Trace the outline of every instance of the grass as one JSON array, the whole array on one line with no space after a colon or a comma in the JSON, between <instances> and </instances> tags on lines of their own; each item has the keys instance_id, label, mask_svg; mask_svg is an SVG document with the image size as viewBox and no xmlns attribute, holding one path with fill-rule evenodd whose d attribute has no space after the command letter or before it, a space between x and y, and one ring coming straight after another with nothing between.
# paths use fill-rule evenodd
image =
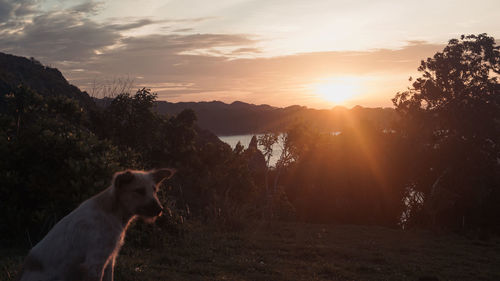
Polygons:
<instances>
[{"instance_id":1,"label":"grass","mask_svg":"<svg viewBox=\"0 0 500 281\"><path fill-rule=\"evenodd\" d=\"M121 252L116 269L115 280L277 280L500 280L500 239L494 237L488 241L483 241L450 234L435 234L423 231L405 231L373 226L325 225L294 223L258 223L239 233L220 232L209 226L194 226L181 238L171 238L165 243L156 248L134 247L127 243ZM18 252L4 252L0 265L0 280L14 280L8 274L13 275L23 255Z\"/></svg>"}]
</instances>

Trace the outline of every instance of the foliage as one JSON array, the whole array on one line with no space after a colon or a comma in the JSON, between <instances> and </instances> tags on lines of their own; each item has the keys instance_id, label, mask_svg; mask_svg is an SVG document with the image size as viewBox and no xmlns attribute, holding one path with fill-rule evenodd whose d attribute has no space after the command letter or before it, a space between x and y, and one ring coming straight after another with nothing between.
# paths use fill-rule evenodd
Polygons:
<instances>
[{"instance_id":1,"label":"foliage","mask_svg":"<svg viewBox=\"0 0 500 281\"><path fill-rule=\"evenodd\" d=\"M94 130L101 138L110 140L121 147L132 148L140 153L144 166L148 168L171 165L177 165L184 161L193 157L196 134L194 126L196 119L193 111L185 110L173 117L163 116L154 112L154 102L157 96L148 89L144 88L139 90L133 95L126 93L120 94L113 99L108 107L94 115Z\"/></svg>"},{"instance_id":2,"label":"foliage","mask_svg":"<svg viewBox=\"0 0 500 281\"><path fill-rule=\"evenodd\" d=\"M442 52L435 53L434 57L422 62L418 70L422 73L422 77L417 78L409 90L397 94L393 100L398 111L408 118L413 117L415 122L423 122L416 125L423 125L416 129L429 131L434 134L438 130L442 130L435 137L441 139L449 137L463 137L467 139L475 138L482 142L488 138L495 141L498 136L498 124L500 101L498 75L500 75L500 46L495 46L495 39L484 34L477 35L462 36L460 40L452 39Z\"/></svg>"},{"instance_id":3,"label":"foliage","mask_svg":"<svg viewBox=\"0 0 500 281\"><path fill-rule=\"evenodd\" d=\"M261 136L260 135L258 139L258 143L263 149L263 154L266 160L266 165L269 166L269 162L271 157L273 153L273 148L274 144L278 141L279 135L280 134L272 133L266 133Z\"/></svg>"},{"instance_id":4,"label":"foliage","mask_svg":"<svg viewBox=\"0 0 500 281\"><path fill-rule=\"evenodd\" d=\"M11 92L15 92L19 85L23 85L32 89L38 94L45 97L58 95L78 100L81 105L87 109L93 107L93 103L91 99L85 92L81 92L78 88L68 83L60 71L55 68L43 65L37 60L33 58L25 58L7 54L0 52L0 97ZM2 107L2 102L0 98L0 110Z\"/></svg>"},{"instance_id":5,"label":"foliage","mask_svg":"<svg viewBox=\"0 0 500 281\"><path fill-rule=\"evenodd\" d=\"M250 156L241 149L234 151L225 144L205 133L199 135L195 126L196 117L192 110L186 110L172 117L158 115L152 109L157 96L146 89L141 89L134 95L122 94L113 99L110 106L100 111L85 111L76 101L61 96L43 97L21 86L17 91L4 97L6 108L0 116L2 122L0 152L3 159L0 169L1 192L2 198L10 198L7 203L1 205L2 221L2 233L8 241L18 240L34 244L61 218L83 201L108 186L112 173L125 168L149 168L173 166L180 170L169 189L165 189L162 201L176 210L171 215L160 219L155 226L139 224L132 233L131 239L141 243L152 243L145 238L161 231L173 233L181 231L184 218L193 215L215 220L223 224L234 225L238 220L243 223L243 217L256 216L258 190L248 166Z\"/></svg>"},{"instance_id":6,"label":"foliage","mask_svg":"<svg viewBox=\"0 0 500 281\"><path fill-rule=\"evenodd\" d=\"M401 211L401 168L405 158L400 154L401 146L398 136L357 124L354 130L346 130L339 135L319 132L311 129L292 130L289 134L290 150L295 152L294 161L284 168L282 175L282 181L289 199L295 208L299 219L307 222L375 224L397 227Z\"/></svg>"},{"instance_id":7,"label":"foliage","mask_svg":"<svg viewBox=\"0 0 500 281\"><path fill-rule=\"evenodd\" d=\"M495 39L484 34L476 35L463 36L459 39L452 39L444 49L421 63L419 70L422 74L407 91L397 94L393 101L402 118L398 132L411 143L412 149L405 152L416 166L408 175L407 185L411 194L421 194L424 200L408 207L413 208L413 218L408 224L425 224L440 225L453 228L498 227L496 216L500 210L500 168L498 162L500 155L500 85L497 78L500 73L500 46L496 46Z\"/></svg>"},{"instance_id":8,"label":"foliage","mask_svg":"<svg viewBox=\"0 0 500 281\"><path fill-rule=\"evenodd\" d=\"M125 93L119 95L111 101L110 105L101 112L96 114L95 129L101 137L112 141L122 147L131 147L138 151L141 157L141 163L147 168L170 166L176 167L179 171L172 181L172 185L168 197L176 198L175 205L177 210L189 209L192 215L199 216L215 220L224 224L236 220L235 216L239 217L250 215L255 212L257 188L248 166L249 159L242 146L232 150L215 136L196 127L196 116L192 110L184 110L175 116L170 117L158 114L154 110L156 95L144 88L139 90L133 95Z\"/></svg>"},{"instance_id":9,"label":"foliage","mask_svg":"<svg viewBox=\"0 0 500 281\"><path fill-rule=\"evenodd\" d=\"M108 141L100 140L83 126L87 117L76 101L62 96L49 97L45 98L24 87L19 87L16 91L3 97L8 109L0 114L1 125L0 134L0 170L0 188L1 198L6 198L0 206L2 242L20 240L34 243L39 239L61 218L83 201L107 186L112 173L124 167L137 167L136 154L131 150L120 150Z\"/></svg>"}]
</instances>

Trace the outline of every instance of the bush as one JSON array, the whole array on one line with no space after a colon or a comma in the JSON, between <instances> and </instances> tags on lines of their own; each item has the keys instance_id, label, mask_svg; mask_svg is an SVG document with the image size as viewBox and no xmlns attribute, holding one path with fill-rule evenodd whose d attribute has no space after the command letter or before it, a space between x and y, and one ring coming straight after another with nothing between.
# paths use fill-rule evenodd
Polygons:
<instances>
[{"instance_id":1,"label":"bush","mask_svg":"<svg viewBox=\"0 0 500 281\"><path fill-rule=\"evenodd\" d=\"M52 97L44 98L28 89L21 87L16 92L3 97L8 106L6 111L0 114L1 125L0 134L0 156L3 160L0 164L0 193L2 200L0 207L0 233L3 241L27 242L33 245L46 234L56 222L76 207L83 201L108 186L113 173L126 167L139 167L135 151L119 149L107 140L100 140L91 132L84 127L85 114L76 101L63 97Z\"/></svg>"}]
</instances>

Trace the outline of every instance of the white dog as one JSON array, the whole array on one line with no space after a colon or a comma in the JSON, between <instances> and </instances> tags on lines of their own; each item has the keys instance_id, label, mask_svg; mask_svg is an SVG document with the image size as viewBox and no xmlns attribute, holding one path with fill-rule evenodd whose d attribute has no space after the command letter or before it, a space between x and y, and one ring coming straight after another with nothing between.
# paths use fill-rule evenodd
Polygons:
<instances>
[{"instance_id":1,"label":"white dog","mask_svg":"<svg viewBox=\"0 0 500 281\"><path fill-rule=\"evenodd\" d=\"M115 174L111 186L83 203L77 208L57 223L41 241L32 248L25 260L20 281L71 281L75 280L96 281L112 281L115 260L119 250L123 244L126 230L131 221L138 216L151 220L160 215L163 209L156 194L159 186L162 181L169 178L175 173L174 169L165 168L151 171L139 171L129 170Z\"/></svg>"}]
</instances>

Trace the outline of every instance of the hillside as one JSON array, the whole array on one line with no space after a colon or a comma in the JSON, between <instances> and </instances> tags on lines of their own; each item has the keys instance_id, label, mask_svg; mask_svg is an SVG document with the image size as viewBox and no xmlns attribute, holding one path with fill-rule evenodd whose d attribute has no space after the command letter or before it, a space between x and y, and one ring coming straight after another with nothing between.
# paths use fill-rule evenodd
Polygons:
<instances>
[{"instance_id":1,"label":"hillside","mask_svg":"<svg viewBox=\"0 0 500 281\"><path fill-rule=\"evenodd\" d=\"M192 229L185 237L176 239L170 236L166 245L154 245L145 252L126 246L118 261L116 276L118 280L178 280L239 280L243 281L266 280L286 280L290 281L333 280L427 281L460 280L500 280L500 273L498 269L500 262L500 240L497 238L484 241L451 234L436 235L428 231L415 230L407 231L376 226L308 224L304 223L260 222L239 233L222 232L204 227Z\"/></svg>"},{"instance_id":2,"label":"hillside","mask_svg":"<svg viewBox=\"0 0 500 281\"><path fill-rule=\"evenodd\" d=\"M318 110L296 105L283 108L274 107L267 105L258 105L250 104L238 101L228 104L219 101L205 102L188 102L172 103L164 101L158 101L156 109L159 113L165 114L174 115L187 108L193 109L198 117L198 123L200 127L207 129L219 135L231 135L255 133L261 133L271 131L285 131L293 122L301 121L322 131L341 131L347 127L352 125L352 122L370 123L379 128L390 128L397 115L393 108L366 108L359 106L349 109L342 107L336 107L330 110Z\"/></svg>"},{"instance_id":3,"label":"hillside","mask_svg":"<svg viewBox=\"0 0 500 281\"><path fill-rule=\"evenodd\" d=\"M222 232L206 226L191 227L189 232L179 238L158 233L156 237L150 237L149 245L141 248L132 246L132 239L128 239L118 258L115 272L116 280L140 280L144 281L163 280L242 280L287 280L291 281L306 280L389 280L428 281L451 280L500 280L500 273L497 268L500 263L500 242L497 238L485 241L450 234L434 235L430 232L413 230L405 231L375 226L330 225L295 223L257 223L244 232ZM6 257L0 261L0 281L13 281L24 254L22 251L0 251L0 256Z\"/></svg>"},{"instance_id":4,"label":"hillside","mask_svg":"<svg viewBox=\"0 0 500 281\"><path fill-rule=\"evenodd\" d=\"M198 119L197 123L199 127L210 131L218 135L235 135L285 131L293 123L299 121L303 122L322 131L328 132L341 131L355 124L369 124L382 129L390 128L397 117L395 110L391 108L368 108L357 106L350 109L339 106L329 109L314 109L303 106L295 105L283 108L266 105L256 105L238 101L228 104L220 101L202 102L182 102L174 103L166 101L156 101L155 109L159 114L175 115L186 109L191 109L195 112ZM95 99L96 104L105 107L109 105L111 98Z\"/></svg>"},{"instance_id":5,"label":"hillside","mask_svg":"<svg viewBox=\"0 0 500 281\"><path fill-rule=\"evenodd\" d=\"M88 108L94 106L94 103L87 93L80 91L76 86L69 84L62 74L58 69L45 66L33 58L30 59L3 53L0 52L0 95L4 95L12 91L20 85L28 86L42 96L59 95L63 95L78 100L84 106Z\"/></svg>"}]
</instances>

